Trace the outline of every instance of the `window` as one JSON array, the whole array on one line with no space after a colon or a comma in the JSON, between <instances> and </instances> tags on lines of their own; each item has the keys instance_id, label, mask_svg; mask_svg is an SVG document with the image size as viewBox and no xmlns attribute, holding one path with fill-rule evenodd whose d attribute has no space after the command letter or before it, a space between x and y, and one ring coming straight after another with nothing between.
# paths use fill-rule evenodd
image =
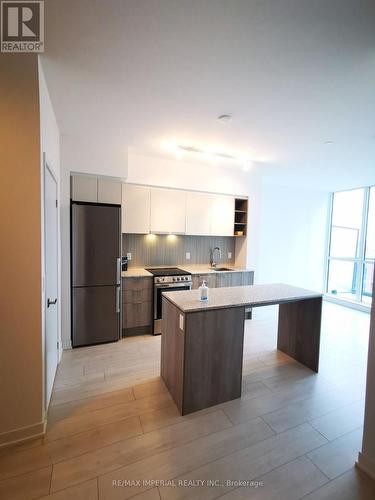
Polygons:
<instances>
[{"instance_id":1,"label":"window","mask_svg":"<svg viewBox=\"0 0 375 500\"><path fill-rule=\"evenodd\" d=\"M371 305L375 252L375 187L339 192L333 194L330 233L330 241L328 261L327 286L327 292L340 298L346 299Z\"/></svg>"}]
</instances>

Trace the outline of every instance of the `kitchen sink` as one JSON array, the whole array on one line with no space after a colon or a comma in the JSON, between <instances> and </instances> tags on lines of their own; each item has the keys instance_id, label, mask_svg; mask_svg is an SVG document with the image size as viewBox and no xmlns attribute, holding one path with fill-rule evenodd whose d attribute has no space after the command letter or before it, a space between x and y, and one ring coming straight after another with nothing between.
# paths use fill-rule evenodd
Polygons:
<instances>
[{"instance_id":1,"label":"kitchen sink","mask_svg":"<svg viewBox=\"0 0 375 500\"><path fill-rule=\"evenodd\" d=\"M211 268L212 270L217 271L232 271L234 270L229 268L223 267L214 267L216 268Z\"/></svg>"}]
</instances>

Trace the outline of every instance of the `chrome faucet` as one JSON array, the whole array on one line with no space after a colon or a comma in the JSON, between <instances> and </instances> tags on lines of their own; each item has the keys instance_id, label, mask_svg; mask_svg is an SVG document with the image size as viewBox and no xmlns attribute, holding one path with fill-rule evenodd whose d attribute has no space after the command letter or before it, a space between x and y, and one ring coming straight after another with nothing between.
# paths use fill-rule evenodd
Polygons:
<instances>
[{"instance_id":1,"label":"chrome faucet","mask_svg":"<svg viewBox=\"0 0 375 500\"><path fill-rule=\"evenodd\" d=\"M220 262L221 258L221 251L219 247L214 247L211 253L211 267L216 267L216 265Z\"/></svg>"}]
</instances>

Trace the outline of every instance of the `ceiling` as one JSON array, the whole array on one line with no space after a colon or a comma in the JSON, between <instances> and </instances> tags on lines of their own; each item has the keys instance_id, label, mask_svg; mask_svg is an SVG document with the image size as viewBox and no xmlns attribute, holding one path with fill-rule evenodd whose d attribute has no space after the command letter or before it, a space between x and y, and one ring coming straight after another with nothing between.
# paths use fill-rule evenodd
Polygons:
<instances>
[{"instance_id":1,"label":"ceiling","mask_svg":"<svg viewBox=\"0 0 375 500\"><path fill-rule=\"evenodd\" d=\"M255 160L255 167L274 179L303 179L306 183L333 189L375 182L375 2L370 0L46 0L46 51L42 62L61 133L88 144L102 144L114 148L129 147L131 151L149 155L173 157L170 146L176 144L215 149ZM225 112L233 115L230 123L221 123L216 118ZM186 160L201 161L200 155L188 154ZM241 168L240 162L232 167Z\"/></svg>"}]
</instances>

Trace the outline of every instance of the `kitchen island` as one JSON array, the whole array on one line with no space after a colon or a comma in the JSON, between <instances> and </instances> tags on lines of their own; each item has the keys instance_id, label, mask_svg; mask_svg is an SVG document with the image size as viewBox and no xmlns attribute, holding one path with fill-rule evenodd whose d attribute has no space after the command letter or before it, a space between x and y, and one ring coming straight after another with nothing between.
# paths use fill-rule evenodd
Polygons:
<instances>
[{"instance_id":1,"label":"kitchen island","mask_svg":"<svg viewBox=\"0 0 375 500\"><path fill-rule=\"evenodd\" d=\"M279 312L277 348L314 371L318 372L319 360L322 294L284 284L268 284L210 289L209 302L199 302L199 290L171 292L163 293L163 332L161 342L161 375L181 414L185 415L241 396L245 309L278 304Z\"/></svg>"}]
</instances>

